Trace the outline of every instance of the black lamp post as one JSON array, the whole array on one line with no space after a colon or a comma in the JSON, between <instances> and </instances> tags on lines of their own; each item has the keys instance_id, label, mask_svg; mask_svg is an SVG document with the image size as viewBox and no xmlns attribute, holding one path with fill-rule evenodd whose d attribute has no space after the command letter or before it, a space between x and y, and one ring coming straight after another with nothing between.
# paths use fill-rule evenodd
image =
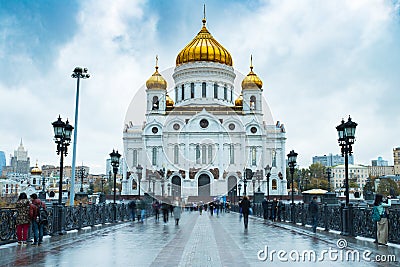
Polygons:
<instances>
[{"instance_id":1,"label":"black lamp post","mask_svg":"<svg viewBox=\"0 0 400 267\"><path fill-rule=\"evenodd\" d=\"M68 147L70 143L71 139L71 135L74 127L69 124L68 120L64 123L59 115L59 118L54 122L52 124L54 131L54 139L57 146L57 154L60 155L60 173L59 184L58 207L58 212L55 213L58 214L58 218L57 223L54 227L60 235L64 233L63 220L62 193L63 195L63 164L64 156L67 156Z\"/></svg>"},{"instance_id":2,"label":"black lamp post","mask_svg":"<svg viewBox=\"0 0 400 267\"><path fill-rule=\"evenodd\" d=\"M331 186L330 182L331 176L331 169L329 166L326 170L328 182L328 187L327 189L329 193L331 190Z\"/></svg>"},{"instance_id":3,"label":"black lamp post","mask_svg":"<svg viewBox=\"0 0 400 267\"><path fill-rule=\"evenodd\" d=\"M294 171L296 164L297 156L298 154L293 150L292 149L288 155L287 154L288 159L288 163L291 176L291 203L292 207L291 218L292 223L294 223Z\"/></svg>"},{"instance_id":4,"label":"black lamp post","mask_svg":"<svg viewBox=\"0 0 400 267\"><path fill-rule=\"evenodd\" d=\"M114 190L113 195L114 213L114 221L116 221L116 176L118 172L119 162L121 156L118 152L118 149L116 152L113 148L113 151L109 154L111 158L111 164L113 168L114 178Z\"/></svg>"},{"instance_id":5,"label":"black lamp post","mask_svg":"<svg viewBox=\"0 0 400 267\"><path fill-rule=\"evenodd\" d=\"M141 184L142 174L143 167L139 164L136 168L138 179L138 195L140 199L141 191L140 193L141 188Z\"/></svg>"},{"instance_id":6,"label":"black lamp post","mask_svg":"<svg viewBox=\"0 0 400 267\"><path fill-rule=\"evenodd\" d=\"M84 178L85 178L89 175L86 172L86 171L83 166L78 170L78 176L79 176L81 180L81 184L80 191L82 194L83 190L83 184Z\"/></svg>"},{"instance_id":7,"label":"black lamp post","mask_svg":"<svg viewBox=\"0 0 400 267\"><path fill-rule=\"evenodd\" d=\"M242 184L239 184L238 187L239 192L238 197L239 195L239 199L240 201L241 192Z\"/></svg>"},{"instance_id":8,"label":"black lamp post","mask_svg":"<svg viewBox=\"0 0 400 267\"><path fill-rule=\"evenodd\" d=\"M269 201L270 198L269 193L269 185L271 173L271 169L273 169L268 165L263 169L265 169L265 173L267 181L267 200Z\"/></svg>"},{"instance_id":9,"label":"black lamp post","mask_svg":"<svg viewBox=\"0 0 400 267\"><path fill-rule=\"evenodd\" d=\"M336 127L338 134L338 141L339 145L341 148L341 153L345 158L345 186L346 206L350 205L349 204L349 189L348 160L348 156L352 154L352 145L354 144L355 138L355 131L358 124L352 121L350 115L347 122L345 122L342 118L341 124Z\"/></svg>"},{"instance_id":10,"label":"black lamp post","mask_svg":"<svg viewBox=\"0 0 400 267\"><path fill-rule=\"evenodd\" d=\"M63 176L63 162L64 156L67 156L67 152L71 139L71 135L74 128L73 126L69 124L68 119L65 123L62 121L60 115L58 119L58 120L52 123L54 130L54 138L55 142L57 145L57 154L60 155L60 172L59 191L58 204L61 205L62 203L62 188L63 180L62 182Z\"/></svg>"}]
</instances>

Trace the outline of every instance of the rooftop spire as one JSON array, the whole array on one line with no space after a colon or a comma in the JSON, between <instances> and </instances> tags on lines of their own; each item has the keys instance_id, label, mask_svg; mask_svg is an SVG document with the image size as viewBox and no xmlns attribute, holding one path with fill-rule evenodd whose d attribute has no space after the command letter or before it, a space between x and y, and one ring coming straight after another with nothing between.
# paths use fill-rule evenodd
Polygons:
<instances>
[{"instance_id":1,"label":"rooftop spire","mask_svg":"<svg viewBox=\"0 0 400 267\"><path fill-rule=\"evenodd\" d=\"M204 3L203 12L203 20L202 21L204 27L206 23L206 8Z\"/></svg>"},{"instance_id":2,"label":"rooftop spire","mask_svg":"<svg viewBox=\"0 0 400 267\"><path fill-rule=\"evenodd\" d=\"M158 69L158 55L156 55L156 66L155 67L157 71Z\"/></svg>"},{"instance_id":3,"label":"rooftop spire","mask_svg":"<svg viewBox=\"0 0 400 267\"><path fill-rule=\"evenodd\" d=\"M253 70L252 59L252 55L251 53L250 63L250 67L251 71Z\"/></svg>"}]
</instances>

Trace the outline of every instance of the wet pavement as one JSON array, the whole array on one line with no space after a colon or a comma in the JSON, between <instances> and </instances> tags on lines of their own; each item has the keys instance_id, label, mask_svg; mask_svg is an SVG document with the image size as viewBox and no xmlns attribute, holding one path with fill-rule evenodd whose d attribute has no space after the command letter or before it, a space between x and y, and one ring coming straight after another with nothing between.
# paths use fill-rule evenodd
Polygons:
<instances>
[{"instance_id":1,"label":"wet pavement","mask_svg":"<svg viewBox=\"0 0 400 267\"><path fill-rule=\"evenodd\" d=\"M65 235L45 238L42 246L38 247L13 244L4 245L0 247L0 266L140 266L287 266L292 265L307 266L399 266L400 254L400 246L391 244L387 247L378 246L368 239L344 238L336 234L319 231L314 235L309 228L292 225L288 223L266 222L259 218L250 218L248 230L244 229L243 222L236 213L223 213L218 216L212 216L208 213L183 212L179 226L175 226L173 218L166 225L162 221L155 223L153 218L148 219L145 223L131 222L85 230L72 232ZM391 261L381 262L374 261L380 257Z\"/></svg>"}]
</instances>

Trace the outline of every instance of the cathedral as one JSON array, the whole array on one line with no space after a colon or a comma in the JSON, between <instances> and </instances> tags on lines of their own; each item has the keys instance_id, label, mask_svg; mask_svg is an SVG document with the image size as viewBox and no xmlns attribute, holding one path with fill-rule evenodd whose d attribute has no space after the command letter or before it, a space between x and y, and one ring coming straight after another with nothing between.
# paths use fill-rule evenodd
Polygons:
<instances>
[{"instance_id":1,"label":"cathedral","mask_svg":"<svg viewBox=\"0 0 400 267\"><path fill-rule=\"evenodd\" d=\"M171 77L164 77L158 70L157 61L154 74L146 81L144 120L134 123L137 111L127 115L123 132L124 155L127 169L122 180L122 195L135 195L147 193L157 196L170 197L179 197L183 200L204 198L242 196L246 194L252 196L254 192L263 192L272 196L287 195L285 136L285 130L282 123L273 121L271 113L263 96L263 83L253 70L252 58L249 73L238 81L239 73L234 70L232 55L209 33L204 17L202 29L179 53L176 58L176 64ZM137 106L139 101L132 101L130 109ZM271 176L267 179L267 169ZM172 78L173 82L166 82Z\"/></svg>"}]
</instances>

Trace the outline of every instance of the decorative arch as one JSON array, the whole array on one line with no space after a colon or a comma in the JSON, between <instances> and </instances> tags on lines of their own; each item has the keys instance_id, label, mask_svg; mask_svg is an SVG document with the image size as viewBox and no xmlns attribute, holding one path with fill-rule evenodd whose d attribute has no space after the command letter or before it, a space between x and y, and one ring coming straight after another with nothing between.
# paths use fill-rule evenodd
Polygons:
<instances>
[{"instance_id":1,"label":"decorative arch","mask_svg":"<svg viewBox=\"0 0 400 267\"><path fill-rule=\"evenodd\" d=\"M171 189L171 193L172 197L181 197L181 177L177 175L173 175L171 179L171 185L172 185Z\"/></svg>"},{"instance_id":2,"label":"decorative arch","mask_svg":"<svg viewBox=\"0 0 400 267\"><path fill-rule=\"evenodd\" d=\"M272 179L272 188L271 186L272 190L277 190L278 189L277 184L277 179Z\"/></svg>"}]
</instances>

